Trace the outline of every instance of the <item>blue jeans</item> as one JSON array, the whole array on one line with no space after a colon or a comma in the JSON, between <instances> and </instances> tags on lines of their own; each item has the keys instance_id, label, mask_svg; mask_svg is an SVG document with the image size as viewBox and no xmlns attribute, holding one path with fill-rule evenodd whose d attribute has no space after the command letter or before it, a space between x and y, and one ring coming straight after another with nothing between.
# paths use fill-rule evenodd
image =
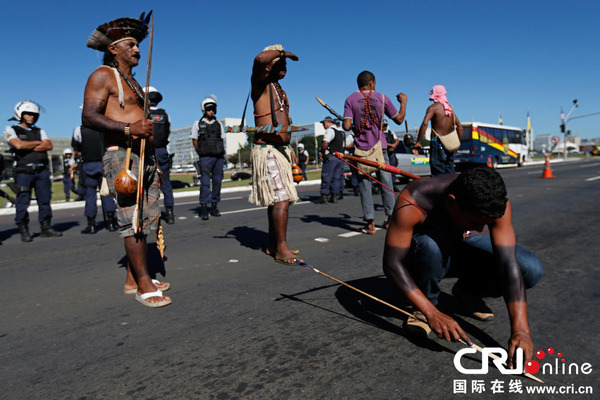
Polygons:
<instances>
[{"instance_id":1,"label":"blue jeans","mask_svg":"<svg viewBox=\"0 0 600 400\"><path fill-rule=\"evenodd\" d=\"M302 175L304 180L307 180L306 169L306 164L304 163L299 163L300 169L301 167Z\"/></svg>"},{"instance_id":2,"label":"blue jeans","mask_svg":"<svg viewBox=\"0 0 600 400\"><path fill-rule=\"evenodd\" d=\"M366 220L375 220L374 204L373 200L371 179L367 176L363 174L358 174L358 184L360 193L361 203L363 211L363 218ZM396 195L388 189L381 187L382 199L386 216L392 215L394 206L396 199ZM388 187L393 190L393 179L391 173L384 171L377 171L378 180ZM384 156L385 162L389 164L389 160L388 156L384 151Z\"/></svg>"},{"instance_id":3,"label":"blue jeans","mask_svg":"<svg viewBox=\"0 0 600 400\"><path fill-rule=\"evenodd\" d=\"M323 195L337 194L343 191L343 170L344 162L340 159L334 156L330 155L328 159L323 163L322 172L320 194Z\"/></svg>"},{"instance_id":4,"label":"blue jeans","mask_svg":"<svg viewBox=\"0 0 600 400\"><path fill-rule=\"evenodd\" d=\"M433 138L430 143L430 155L429 153L431 175L434 176L445 174L453 173L455 172L454 161L454 152L450 152L444 149L441 142L438 138Z\"/></svg>"},{"instance_id":5,"label":"blue jeans","mask_svg":"<svg viewBox=\"0 0 600 400\"><path fill-rule=\"evenodd\" d=\"M224 174L223 169L225 160L222 156L218 157L203 156L199 158L200 164L200 190L199 201L200 205L206 205L209 203L216 203L220 201L221 184L223 179ZM212 191L211 188L211 181L212 183Z\"/></svg>"},{"instance_id":6,"label":"blue jeans","mask_svg":"<svg viewBox=\"0 0 600 400\"><path fill-rule=\"evenodd\" d=\"M170 179L171 160L169 159L169 155L166 147L161 147L155 149L156 156L159 167L162 172L161 179L161 190L164 196L164 207L174 207L174 202L173 191Z\"/></svg>"},{"instance_id":7,"label":"blue jeans","mask_svg":"<svg viewBox=\"0 0 600 400\"><path fill-rule=\"evenodd\" d=\"M499 270L493 253L491 241L489 236L480 236L468 237L461 241L451 241L446 233L434 229L424 232L413 234L410 250L405 261L406 266L417 286L433 304L437 306L440 290L439 282L446 277L458 277L462 287L467 287L470 294L482 297L499 297L503 295L502 283L503 279ZM537 256L528 250L516 245L516 258L520 267L526 289L533 287L539 282L543 275L543 267Z\"/></svg>"},{"instance_id":8,"label":"blue jeans","mask_svg":"<svg viewBox=\"0 0 600 400\"><path fill-rule=\"evenodd\" d=\"M38 219L40 223L46 219L52 217L52 213L50 204L51 198L51 187L50 172L47 168L35 173L17 173L15 180L16 184L23 189L17 194L15 206L16 208L15 223L18 224L22 223L29 224L29 217L28 208L31 201L31 188L35 188L36 200L39 208Z\"/></svg>"},{"instance_id":9,"label":"blue jeans","mask_svg":"<svg viewBox=\"0 0 600 400\"><path fill-rule=\"evenodd\" d=\"M84 162L83 166L81 170L80 180L83 184L84 191L83 195L85 200L84 216L89 217L95 217L97 214L97 189L102 185L103 171L103 165L102 161L97 161L93 162ZM112 196L101 196L102 207L104 212L116 212L116 205Z\"/></svg>"}]
</instances>

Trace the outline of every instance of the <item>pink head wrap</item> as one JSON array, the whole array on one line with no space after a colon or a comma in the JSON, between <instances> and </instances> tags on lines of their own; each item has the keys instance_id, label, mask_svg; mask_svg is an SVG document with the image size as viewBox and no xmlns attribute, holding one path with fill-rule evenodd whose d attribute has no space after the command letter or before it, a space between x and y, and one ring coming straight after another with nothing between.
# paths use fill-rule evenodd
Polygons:
<instances>
[{"instance_id":1,"label":"pink head wrap","mask_svg":"<svg viewBox=\"0 0 600 400\"><path fill-rule=\"evenodd\" d=\"M430 100L440 103L444 106L445 114L449 117L452 113L452 109L446 97L446 88L442 85L434 85L432 90L429 91L430 96Z\"/></svg>"}]
</instances>

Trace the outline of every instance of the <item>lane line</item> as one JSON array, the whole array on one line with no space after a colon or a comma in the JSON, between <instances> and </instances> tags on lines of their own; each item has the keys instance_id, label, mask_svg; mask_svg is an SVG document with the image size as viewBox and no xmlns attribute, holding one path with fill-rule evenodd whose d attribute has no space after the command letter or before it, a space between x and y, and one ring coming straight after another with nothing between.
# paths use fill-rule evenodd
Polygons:
<instances>
[{"instance_id":1,"label":"lane line","mask_svg":"<svg viewBox=\"0 0 600 400\"><path fill-rule=\"evenodd\" d=\"M585 181L594 181L600 179L600 176L596 176L598 177L594 177L585 179Z\"/></svg>"},{"instance_id":2,"label":"lane line","mask_svg":"<svg viewBox=\"0 0 600 400\"><path fill-rule=\"evenodd\" d=\"M229 211L221 212L221 216L222 215L234 214L239 213L252 211L266 209L269 207L254 207L252 208L244 209ZM312 203L309 201L302 201L294 203L294 205L308 204Z\"/></svg>"}]
</instances>

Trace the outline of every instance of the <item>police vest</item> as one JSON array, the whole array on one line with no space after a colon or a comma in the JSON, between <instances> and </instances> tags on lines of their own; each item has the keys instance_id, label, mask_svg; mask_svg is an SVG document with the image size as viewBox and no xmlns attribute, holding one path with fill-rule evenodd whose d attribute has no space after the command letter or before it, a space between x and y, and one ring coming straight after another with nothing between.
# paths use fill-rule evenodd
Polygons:
<instances>
[{"instance_id":1,"label":"police vest","mask_svg":"<svg viewBox=\"0 0 600 400\"><path fill-rule=\"evenodd\" d=\"M70 173L70 160L72 160L73 159L69 159L65 157L63 159L63 175L71 174Z\"/></svg>"},{"instance_id":2,"label":"police vest","mask_svg":"<svg viewBox=\"0 0 600 400\"><path fill-rule=\"evenodd\" d=\"M169 142L168 140L170 132L170 125L167 113L164 109L157 109L155 110L150 110L149 119L153 120L154 124L154 147L166 147Z\"/></svg>"},{"instance_id":3,"label":"police vest","mask_svg":"<svg viewBox=\"0 0 600 400\"><path fill-rule=\"evenodd\" d=\"M386 139L387 144L392 144L396 141L395 140L391 131L389 129L384 132Z\"/></svg>"},{"instance_id":4,"label":"police vest","mask_svg":"<svg viewBox=\"0 0 600 400\"><path fill-rule=\"evenodd\" d=\"M216 121L211 124L207 123L200 119L198 126L197 151L199 156L221 156L225 153L223 140L221 137L221 125Z\"/></svg>"},{"instance_id":5,"label":"police vest","mask_svg":"<svg viewBox=\"0 0 600 400\"><path fill-rule=\"evenodd\" d=\"M307 155L305 153L306 150L303 150L298 152L298 158L299 164L305 164L307 159Z\"/></svg>"},{"instance_id":6,"label":"police vest","mask_svg":"<svg viewBox=\"0 0 600 400\"><path fill-rule=\"evenodd\" d=\"M81 126L80 130L81 134L81 144L78 146L72 146L74 147L78 147L81 153L81 157L84 162L89 162L102 161L103 157L104 151L103 135L93 129Z\"/></svg>"},{"instance_id":7,"label":"police vest","mask_svg":"<svg viewBox=\"0 0 600 400\"><path fill-rule=\"evenodd\" d=\"M46 151L41 152L23 149L20 150L12 149L17 166L23 166L29 164L41 164L48 165L48 156ZM18 125L12 126L15 131L19 139L23 141L41 141L41 130L36 127L30 129L26 129Z\"/></svg>"},{"instance_id":8,"label":"police vest","mask_svg":"<svg viewBox=\"0 0 600 400\"><path fill-rule=\"evenodd\" d=\"M334 154L332 153L337 152L343 153L345 145L345 136L344 132L341 131L334 128L332 128L335 133L333 140L329 143L328 147L330 154Z\"/></svg>"}]
</instances>

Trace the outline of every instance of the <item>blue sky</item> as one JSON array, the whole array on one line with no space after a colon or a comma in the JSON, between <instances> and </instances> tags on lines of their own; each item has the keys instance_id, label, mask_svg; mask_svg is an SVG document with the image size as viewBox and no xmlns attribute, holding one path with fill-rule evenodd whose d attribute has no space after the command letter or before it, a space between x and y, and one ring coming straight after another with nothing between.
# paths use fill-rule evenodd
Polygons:
<instances>
[{"instance_id":1,"label":"blue sky","mask_svg":"<svg viewBox=\"0 0 600 400\"><path fill-rule=\"evenodd\" d=\"M291 114L295 123L306 123L322 119L328 112L314 99L317 95L341 113L345 98L356 89L356 74L366 69L375 73L378 91L392 97L401 90L408 95L407 119L410 130L419 125L429 104L428 90L437 83L446 85L449 98L462 122L477 121L496 123L500 113L505 125L525 127L528 110L536 134L559 134L561 106L567 114L574 98L580 101L572 116L600 112L600 52L597 27L600 14L600 3L596 1L429 1L233 1L36 1L28 3L0 0L4 18L0 27L0 44L4 54L0 69L0 109L7 120L12 116L14 105L22 99L34 99L46 109L37 123L52 136L68 136L80 122L80 106L87 77L101 62L101 54L84 46L89 34L103 22L153 9L155 14L155 33L151 83L165 96L161 105L170 114L174 128L190 125L201 116L200 99L212 92L219 97L218 117L241 117L249 86L253 58L267 45L278 43L299 56L299 62L288 61L288 76L281 82L291 102ZM569 130L584 138L600 137L600 119L599 115L570 121ZM141 65L136 68L138 81L145 82L148 41L143 41ZM391 123L394 130L404 129Z\"/></svg>"}]
</instances>

